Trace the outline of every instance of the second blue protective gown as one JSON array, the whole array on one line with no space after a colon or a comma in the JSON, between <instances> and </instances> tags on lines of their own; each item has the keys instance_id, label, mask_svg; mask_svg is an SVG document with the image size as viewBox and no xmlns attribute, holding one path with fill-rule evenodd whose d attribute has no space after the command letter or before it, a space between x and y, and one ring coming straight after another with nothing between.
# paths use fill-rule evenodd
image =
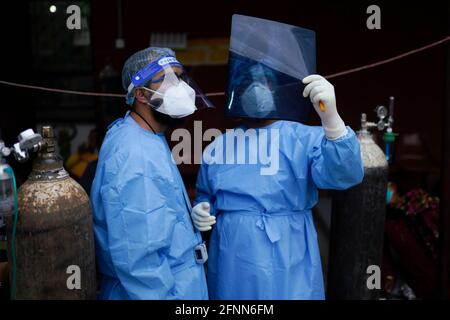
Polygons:
<instances>
[{"instance_id":1,"label":"second blue protective gown","mask_svg":"<svg viewBox=\"0 0 450 320\"><path fill-rule=\"evenodd\" d=\"M194 247L202 241L200 234L195 232L190 218L190 203L180 175L163 134L155 134L142 129L128 113L124 119L120 119L111 125L101 149L95 177L91 191L91 200L93 209L96 252L98 269L102 275L100 299L208 299L206 280L203 265L195 263Z\"/></svg>"},{"instance_id":2,"label":"second blue protective gown","mask_svg":"<svg viewBox=\"0 0 450 320\"><path fill-rule=\"evenodd\" d=\"M206 201L211 203L212 214L216 215L217 221L213 228L209 246L208 277L208 286L210 299L324 299L323 279L318 242L311 211L318 199L318 188L329 189L346 189L361 182L364 174L360 153L359 143L354 132L349 127L346 135L335 141L327 140L321 127L312 127L289 121L278 121L255 132L256 137L260 138L262 130L266 130L269 147L260 149L270 155L270 145L274 143L275 135L271 135L270 130L278 131L279 156L276 174L262 175L261 169L270 165L250 161L249 144L243 146L236 143L232 149L227 143L236 130L228 132L218 138L205 149L203 162L198 176L196 203ZM227 164L226 158L233 149L235 158L242 151L247 157L245 164ZM223 145L223 158L218 157Z\"/></svg>"}]
</instances>

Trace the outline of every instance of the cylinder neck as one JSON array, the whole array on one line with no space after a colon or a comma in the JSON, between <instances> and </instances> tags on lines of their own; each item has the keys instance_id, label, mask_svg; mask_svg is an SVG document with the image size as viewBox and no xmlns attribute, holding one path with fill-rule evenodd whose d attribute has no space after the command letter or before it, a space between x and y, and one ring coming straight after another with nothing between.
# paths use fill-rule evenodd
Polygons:
<instances>
[{"instance_id":1,"label":"cylinder neck","mask_svg":"<svg viewBox=\"0 0 450 320\"><path fill-rule=\"evenodd\" d=\"M56 157L57 157L55 145L56 145L53 128L50 126L45 126L42 128L42 132L41 134L43 138L43 144L39 151L39 155L43 156Z\"/></svg>"},{"instance_id":2,"label":"cylinder neck","mask_svg":"<svg viewBox=\"0 0 450 320\"><path fill-rule=\"evenodd\" d=\"M62 159L56 151L56 142L53 129L51 126L43 126L41 132L43 140L40 145L38 155L36 159L33 164L33 173L38 176L47 175L57 177L63 177L67 176L67 172L64 170L63 163Z\"/></svg>"}]
</instances>

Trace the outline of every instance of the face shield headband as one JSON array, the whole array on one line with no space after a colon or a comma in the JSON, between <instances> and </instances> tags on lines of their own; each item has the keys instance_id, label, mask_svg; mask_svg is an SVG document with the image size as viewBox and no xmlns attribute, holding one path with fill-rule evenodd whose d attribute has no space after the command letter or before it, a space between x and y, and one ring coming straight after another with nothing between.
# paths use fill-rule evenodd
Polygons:
<instances>
[{"instance_id":1,"label":"face shield headband","mask_svg":"<svg viewBox=\"0 0 450 320\"><path fill-rule=\"evenodd\" d=\"M136 88L142 86L157 74L166 68L174 66L183 68L181 64L175 57L171 56L165 56L149 64L132 76L132 81L128 87L128 93L131 93L135 87Z\"/></svg>"}]
</instances>

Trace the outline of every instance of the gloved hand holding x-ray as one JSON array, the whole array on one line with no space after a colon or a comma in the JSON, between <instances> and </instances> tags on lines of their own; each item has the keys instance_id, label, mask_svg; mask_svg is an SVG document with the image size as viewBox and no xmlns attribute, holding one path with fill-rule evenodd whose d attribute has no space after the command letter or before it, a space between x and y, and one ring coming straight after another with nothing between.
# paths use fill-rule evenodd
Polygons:
<instances>
[{"instance_id":1,"label":"gloved hand holding x-ray","mask_svg":"<svg viewBox=\"0 0 450 320\"><path fill-rule=\"evenodd\" d=\"M304 97L309 97L316 111L321 119L323 128L328 139L333 140L337 139L347 134L347 130L343 121L339 115L336 108L336 100L333 85L320 75L311 75L304 78L302 82L307 85L302 93ZM324 104L322 108L320 107L320 103Z\"/></svg>"}]
</instances>

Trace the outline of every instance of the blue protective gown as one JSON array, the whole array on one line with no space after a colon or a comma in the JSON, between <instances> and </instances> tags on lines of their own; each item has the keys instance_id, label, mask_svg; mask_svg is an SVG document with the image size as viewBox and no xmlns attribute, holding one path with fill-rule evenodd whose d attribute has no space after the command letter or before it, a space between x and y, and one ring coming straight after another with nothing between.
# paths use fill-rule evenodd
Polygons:
<instances>
[{"instance_id":1,"label":"blue protective gown","mask_svg":"<svg viewBox=\"0 0 450 320\"><path fill-rule=\"evenodd\" d=\"M203 264L196 264L193 247L202 242L201 235L195 232L190 218L190 204L180 175L163 134L155 134L143 129L127 114L124 119L120 119L111 125L101 148L96 173L91 192L91 198L93 210L97 263L102 276L100 299L208 299L207 287Z\"/></svg>"},{"instance_id":2,"label":"blue protective gown","mask_svg":"<svg viewBox=\"0 0 450 320\"><path fill-rule=\"evenodd\" d=\"M346 136L334 141L327 140L321 127L312 127L289 121L277 121L264 129L279 129L279 169L275 175L261 175L261 163L252 164L249 160L244 164L210 164L220 151L215 150L219 142L225 146L223 160L231 148L227 147L225 142L229 132L219 137L205 149L203 162L198 177L196 203L206 201L211 203L212 214L216 215L217 224L213 226L209 247L208 274L207 274L210 299L324 299L323 279L318 242L311 211L318 199L318 188L329 189L346 189L361 182L364 174L359 144L354 132L349 127ZM235 156L239 147L234 148ZM256 130L259 137L261 129Z\"/></svg>"}]
</instances>

